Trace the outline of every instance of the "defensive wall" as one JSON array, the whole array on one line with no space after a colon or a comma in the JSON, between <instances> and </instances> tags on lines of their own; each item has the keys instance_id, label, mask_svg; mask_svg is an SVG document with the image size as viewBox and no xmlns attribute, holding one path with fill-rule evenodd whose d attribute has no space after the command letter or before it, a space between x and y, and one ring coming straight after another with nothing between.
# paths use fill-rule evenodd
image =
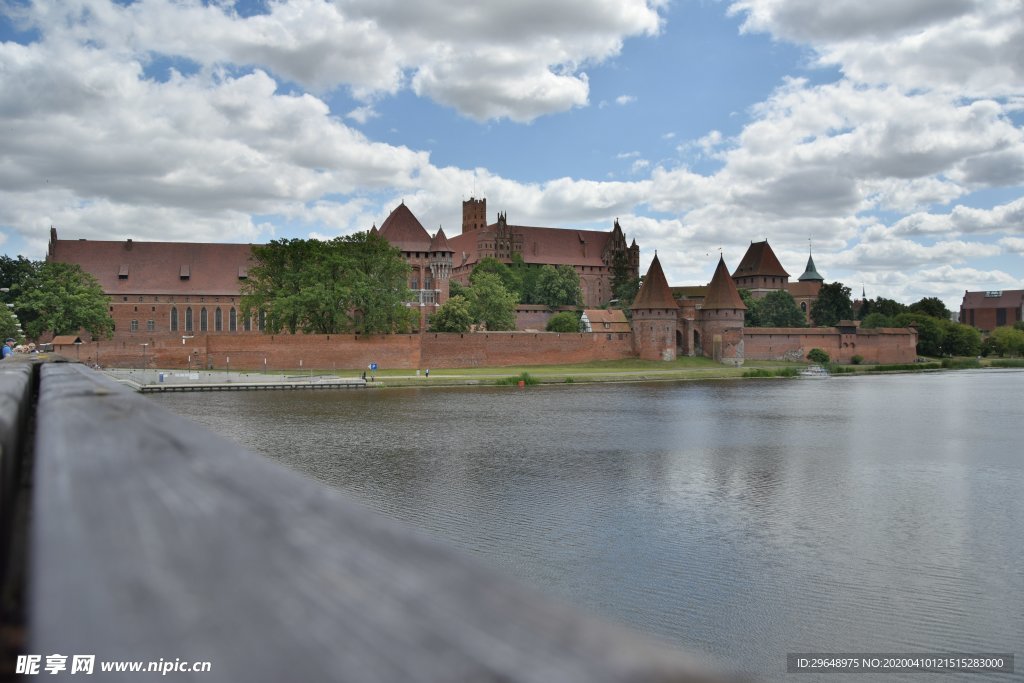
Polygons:
<instances>
[{"instance_id":1,"label":"defensive wall","mask_svg":"<svg viewBox=\"0 0 1024 683\"><path fill-rule=\"evenodd\" d=\"M781 328L745 328L744 333L744 357L749 360L804 360L811 349L819 348L827 352L834 362L849 363L854 355L860 355L865 363L909 363L916 359L917 333L907 328L879 328L875 329L829 328L809 328L803 329Z\"/></svg>"},{"instance_id":2,"label":"defensive wall","mask_svg":"<svg viewBox=\"0 0 1024 683\"><path fill-rule=\"evenodd\" d=\"M143 337L64 345L54 350L67 358L104 367L207 368L250 370L348 369L363 368L374 362L381 368L401 369L560 364L581 363L596 360L615 360L634 357L632 333L481 332L477 333L436 333L372 336L348 335L263 335L208 334L191 337Z\"/></svg>"}]
</instances>

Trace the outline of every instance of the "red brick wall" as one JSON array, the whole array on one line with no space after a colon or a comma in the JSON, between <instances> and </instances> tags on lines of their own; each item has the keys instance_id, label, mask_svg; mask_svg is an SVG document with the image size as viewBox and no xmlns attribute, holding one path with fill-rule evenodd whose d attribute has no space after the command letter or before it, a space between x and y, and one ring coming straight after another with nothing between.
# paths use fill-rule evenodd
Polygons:
<instances>
[{"instance_id":1,"label":"red brick wall","mask_svg":"<svg viewBox=\"0 0 1024 683\"><path fill-rule=\"evenodd\" d=\"M224 369L229 365L233 369L288 371L302 369L364 369L373 361L381 368L439 368L579 363L595 360L611 360L634 357L631 333L558 334L552 333L492 332L472 334L437 334L360 337L349 335L199 335L182 344L180 338L158 337L85 343L79 348L68 346L54 349L68 358L105 367L142 367L145 356L146 367L176 369L191 367Z\"/></svg>"},{"instance_id":2,"label":"red brick wall","mask_svg":"<svg viewBox=\"0 0 1024 683\"><path fill-rule=\"evenodd\" d=\"M791 329L783 328L746 328L744 332L745 357L750 360L806 360L806 355L812 348L819 348L827 352L833 361L848 363L854 355L861 355L866 363L907 363L916 360L916 334L910 330L896 329L862 330L855 334L840 334L836 328L812 328L796 333Z\"/></svg>"},{"instance_id":3,"label":"red brick wall","mask_svg":"<svg viewBox=\"0 0 1024 683\"><path fill-rule=\"evenodd\" d=\"M632 346L632 333L560 333L491 332L472 334L423 334L422 363L424 367L439 368L583 363L594 360L613 360L635 357Z\"/></svg>"}]
</instances>

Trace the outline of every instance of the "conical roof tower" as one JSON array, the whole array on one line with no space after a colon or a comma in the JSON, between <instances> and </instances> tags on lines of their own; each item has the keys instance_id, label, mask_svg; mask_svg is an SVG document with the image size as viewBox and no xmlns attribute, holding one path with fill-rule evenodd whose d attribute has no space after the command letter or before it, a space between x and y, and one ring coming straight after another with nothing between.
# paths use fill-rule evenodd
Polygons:
<instances>
[{"instance_id":1,"label":"conical roof tower","mask_svg":"<svg viewBox=\"0 0 1024 683\"><path fill-rule=\"evenodd\" d=\"M641 287L635 298L631 309L677 309L678 307L669 287L656 253Z\"/></svg>"},{"instance_id":2,"label":"conical roof tower","mask_svg":"<svg viewBox=\"0 0 1024 683\"><path fill-rule=\"evenodd\" d=\"M743 302L735 283L729 272L722 255L710 283L702 306L703 310L731 309L746 310L746 306Z\"/></svg>"},{"instance_id":3,"label":"conical roof tower","mask_svg":"<svg viewBox=\"0 0 1024 683\"><path fill-rule=\"evenodd\" d=\"M805 272L798 277L798 281L814 281L823 282L824 280L823 276L818 273L813 262L813 257L809 252L809 256Z\"/></svg>"}]
</instances>

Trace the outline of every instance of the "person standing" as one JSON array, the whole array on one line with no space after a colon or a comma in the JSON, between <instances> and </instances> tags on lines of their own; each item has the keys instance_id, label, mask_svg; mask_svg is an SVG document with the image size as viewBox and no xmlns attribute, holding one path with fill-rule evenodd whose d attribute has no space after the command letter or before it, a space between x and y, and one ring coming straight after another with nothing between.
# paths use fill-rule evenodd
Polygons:
<instances>
[{"instance_id":1,"label":"person standing","mask_svg":"<svg viewBox=\"0 0 1024 683\"><path fill-rule=\"evenodd\" d=\"M7 359L13 352L13 348L16 342L13 338L7 338L3 347L2 348L2 359Z\"/></svg>"}]
</instances>

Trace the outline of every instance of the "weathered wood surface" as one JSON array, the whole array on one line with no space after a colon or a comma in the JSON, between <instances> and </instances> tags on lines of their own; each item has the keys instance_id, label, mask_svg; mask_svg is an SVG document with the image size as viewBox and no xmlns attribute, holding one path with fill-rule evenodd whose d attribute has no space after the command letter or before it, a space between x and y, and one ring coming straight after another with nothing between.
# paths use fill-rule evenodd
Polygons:
<instances>
[{"instance_id":1,"label":"weathered wood surface","mask_svg":"<svg viewBox=\"0 0 1024 683\"><path fill-rule=\"evenodd\" d=\"M32 364L23 360L0 360L0 592L5 588L5 579L12 570L10 557L12 537L15 499L20 477L20 456L26 434L25 424L31 409L32 387Z\"/></svg>"},{"instance_id":2,"label":"weathered wood surface","mask_svg":"<svg viewBox=\"0 0 1024 683\"><path fill-rule=\"evenodd\" d=\"M349 500L340 493L231 444L80 365L56 364L42 366L32 531L29 653L94 654L99 659L211 661L211 673L172 674L169 680L282 682L287 681L509 681L564 682L718 680L691 658L611 626L586 619L474 564L453 550ZM123 674L109 674L110 680L127 681Z\"/></svg>"}]
</instances>

